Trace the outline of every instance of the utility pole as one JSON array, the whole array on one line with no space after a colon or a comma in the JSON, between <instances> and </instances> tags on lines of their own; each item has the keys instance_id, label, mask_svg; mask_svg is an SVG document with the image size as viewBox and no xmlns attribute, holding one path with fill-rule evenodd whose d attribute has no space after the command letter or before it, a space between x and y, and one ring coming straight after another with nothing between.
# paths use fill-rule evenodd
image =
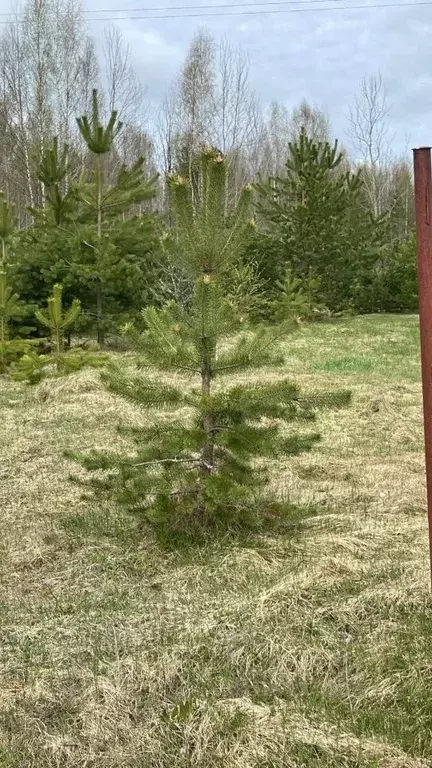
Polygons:
<instances>
[{"instance_id":1,"label":"utility pole","mask_svg":"<svg viewBox=\"0 0 432 768\"><path fill-rule=\"evenodd\" d=\"M432 581L432 189L431 166L431 147L423 147L414 150L414 172L418 273L419 303L423 397L427 495L430 563Z\"/></svg>"}]
</instances>

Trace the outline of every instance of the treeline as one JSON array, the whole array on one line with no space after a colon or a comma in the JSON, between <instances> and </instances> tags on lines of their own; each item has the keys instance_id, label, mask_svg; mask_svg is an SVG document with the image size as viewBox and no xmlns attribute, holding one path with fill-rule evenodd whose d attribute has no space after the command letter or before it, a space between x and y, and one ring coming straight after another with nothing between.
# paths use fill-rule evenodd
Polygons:
<instances>
[{"instance_id":1,"label":"treeline","mask_svg":"<svg viewBox=\"0 0 432 768\"><path fill-rule=\"evenodd\" d=\"M65 303L78 299L83 310L78 321L81 332L97 333L100 342L126 320L139 320L141 307L173 299L186 307L191 298L191 286L176 258L176 242L171 227L166 181L174 172L190 182L194 207L203 195L197 161L204 146L214 147L227 159L227 204L236 203L245 184L254 185L254 234L244 252L224 278L226 294L245 321L278 321L288 312L302 316L344 311L412 311L417 309L412 178L408 163L391 157L386 94L379 76L365 80L350 112L348 130L356 161L333 139L328 118L321 110L303 103L291 112L278 103L263 111L250 87L246 54L199 31L194 38L181 69L158 114L150 114L127 46L116 28L106 30L103 60L99 60L87 31L79 0L26 0L13 24L5 25L1 40L0 77L2 88L0 119L4 148L0 159L0 186L4 191L3 210L14 212L4 239L9 253L2 261L12 288L20 297L20 321L11 320L15 334L34 326L35 307L46 304L55 284L62 283Z\"/></svg>"}]
</instances>

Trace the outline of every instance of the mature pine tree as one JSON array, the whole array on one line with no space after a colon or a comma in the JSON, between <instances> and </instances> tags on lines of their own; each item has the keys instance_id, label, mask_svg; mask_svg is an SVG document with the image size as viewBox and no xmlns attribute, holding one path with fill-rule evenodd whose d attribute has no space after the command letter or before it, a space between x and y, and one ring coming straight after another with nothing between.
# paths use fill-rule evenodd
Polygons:
<instances>
[{"instance_id":1,"label":"mature pine tree","mask_svg":"<svg viewBox=\"0 0 432 768\"><path fill-rule=\"evenodd\" d=\"M177 531L194 531L221 525L234 526L254 522L262 516L287 513L287 507L269 490L270 464L256 463L256 458L287 457L311 448L319 438L316 433L299 434L291 429L295 422L312 422L317 407L345 405L350 398L346 392L308 396L301 395L297 386L285 378L266 380L264 365L282 365L284 359L274 344L286 330L261 328L254 332L239 333L239 319L221 291L221 275L244 249L251 227L252 188L244 189L234 210L226 211L226 162L218 152L208 149L200 157L199 202L193 205L190 187L183 177L172 176L169 180L178 259L194 281L194 292L191 309L185 309L172 302L159 311L151 307L143 311L147 329L142 335L130 327L126 330L139 356L140 371L136 376L125 372L124 365L113 367L102 376L110 390L148 410L153 417L147 427L125 431L134 438L137 448L135 456L97 451L80 459L89 470L107 470L107 479L101 485L114 491L117 499L144 513L162 534L170 536ZM156 411L173 411L172 418L158 419ZM175 374L190 377L193 387L176 379ZM262 368L264 374L254 382L253 372ZM228 376L239 377L231 384L224 384Z\"/></svg>"}]
</instances>

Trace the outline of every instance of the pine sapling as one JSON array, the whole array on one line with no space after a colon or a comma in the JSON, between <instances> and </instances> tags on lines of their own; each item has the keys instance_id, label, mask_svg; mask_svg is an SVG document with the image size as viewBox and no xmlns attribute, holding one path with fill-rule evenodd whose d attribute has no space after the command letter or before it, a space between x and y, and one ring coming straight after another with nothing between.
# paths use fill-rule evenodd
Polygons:
<instances>
[{"instance_id":1,"label":"pine sapling","mask_svg":"<svg viewBox=\"0 0 432 768\"><path fill-rule=\"evenodd\" d=\"M285 271L284 279L276 281L276 287L278 294L271 304L272 314L274 321L278 322L291 321L296 324L303 320L311 319L313 315L318 313L323 310L315 298L316 292L319 286L319 282L313 277L311 271L307 279L303 280L294 276L292 269L288 266Z\"/></svg>"},{"instance_id":2,"label":"pine sapling","mask_svg":"<svg viewBox=\"0 0 432 768\"><path fill-rule=\"evenodd\" d=\"M57 361L59 361L64 351L64 337L66 332L73 326L81 312L81 304L77 299L73 299L71 306L66 310L64 310L62 301L63 287L59 283L53 286L53 294L48 300L48 305L46 310L37 309L35 315L40 324L49 329L54 349L54 355Z\"/></svg>"},{"instance_id":3,"label":"pine sapling","mask_svg":"<svg viewBox=\"0 0 432 768\"><path fill-rule=\"evenodd\" d=\"M23 307L19 300L18 296L13 290L9 283L6 270L0 268L0 373L4 374L8 371L9 366L25 354L30 353L33 347L38 344L38 340L29 340L18 338L11 338L10 320L19 320L23 314Z\"/></svg>"},{"instance_id":4,"label":"pine sapling","mask_svg":"<svg viewBox=\"0 0 432 768\"><path fill-rule=\"evenodd\" d=\"M13 293L12 289L8 284L6 271L1 269L0 274L0 373L5 373L6 369L6 347L9 336L9 321L18 312L18 295Z\"/></svg>"},{"instance_id":5,"label":"pine sapling","mask_svg":"<svg viewBox=\"0 0 432 768\"><path fill-rule=\"evenodd\" d=\"M123 125L118 119L118 112L114 109L106 126L101 122L99 106L98 92L94 88L92 96L92 111L90 119L86 114L77 119L78 128L89 150L95 157L94 185L95 189L95 205L97 236L97 247L100 252L102 248L103 204L104 174L104 156L111 151L115 139ZM99 343L104 342L104 335L102 330L103 308L103 302L102 283L100 275L96 275L97 287L96 299L97 307L97 330Z\"/></svg>"},{"instance_id":6,"label":"pine sapling","mask_svg":"<svg viewBox=\"0 0 432 768\"><path fill-rule=\"evenodd\" d=\"M276 343L287 335L285 326L243 331L239 318L224 294L222 279L229 265L238 263L251 231L252 188L245 187L233 209L226 204L226 158L211 148L202 153L199 163L199 195L193 200L189 183L177 174L168 178L178 262L195 284L191 307L182 307L172 302L160 310L150 306L143 311L146 329L142 334L129 325L125 330L138 355L138 373L129 373L123 365L111 365L103 374L103 380L111 391L141 406L148 414L146 426L121 431L136 443L136 455L102 451L74 457L90 470L106 470L106 477L95 479L95 485L144 515L166 541L178 534L195 536L218 528L255 525L265 517L287 515L293 510L279 496L271 481L273 464L312 447L319 438L316 432L296 433L295 423L313 423L316 410L325 406L338 407L348 404L349 393L337 392L303 396L295 384L283 377L265 379L267 367L281 366L285 360ZM171 411L171 418L159 418L158 411ZM232 384L223 383L235 376Z\"/></svg>"},{"instance_id":7,"label":"pine sapling","mask_svg":"<svg viewBox=\"0 0 432 768\"><path fill-rule=\"evenodd\" d=\"M69 309L64 310L62 299L63 287L57 283L53 288L53 294L48 300L48 305L46 309L36 311L35 315L40 324L48 329L50 333L53 350L52 354L40 354L30 351L22 356L12 367L12 376L17 380L34 384L45 377L60 376L75 372L86 365L93 366L100 366L105 364L106 356L99 355L92 350L76 349L65 351L65 334L69 332L80 315L81 307L79 300L74 299Z\"/></svg>"}]
</instances>

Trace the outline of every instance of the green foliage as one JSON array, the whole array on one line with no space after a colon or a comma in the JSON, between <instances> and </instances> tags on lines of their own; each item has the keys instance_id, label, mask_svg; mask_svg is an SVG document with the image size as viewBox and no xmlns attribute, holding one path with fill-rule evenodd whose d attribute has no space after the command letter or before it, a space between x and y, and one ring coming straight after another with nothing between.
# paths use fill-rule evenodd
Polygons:
<instances>
[{"instance_id":1,"label":"green foliage","mask_svg":"<svg viewBox=\"0 0 432 768\"><path fill-rule=\"evenodd\" d=\"M9 373L14 366L23 356L35 354L44 340L37 339L11 338L13 339L7 339L0 345L0 373Z\"/></svg>"},{"instance_id":2,"label":"green foliage","mask_svg":"<svg viewBox=\"0 0 432 768\"><path fill-rule=\"evenodd\" d=\"M319 313L320 308L316 298L319 287L319 282L311 275L304 281L293 276L291 268L287 267L283 281L278 280L275 285L278 290L278 294L271 304L272 314L272 318L277 322L282 322L290 320L296 323L304 319L311 319L315 313Z\"/></svg>"},{"instance_id":3,"label":"green foliage","mask_svg":"<svg viewBox=\"0 0 432 768\"><path fill-rule=\"evenodd\" d=\"M81 303L76 299L74 299L69 309L64 312L62 302L63 287L59 284L55 284L53 290L53 294L48 300L48 305L46 310L37 310L35 314L37 319L41 325L47 327L50 331L56 355L60 355L63 350L64 344L64 336L65 332L70 330L75 323L81 311Z\"/></svg>"},{"instance_id":4,"label":"green foliage","mask_svg":"<svg viewBox=\"0 0 432 768\"><path fill-rule=\"evenodd\" d=\"M383 235L382 222L374 220L359 204L359 196L362 186L361 175L343 169L343 154L339 152L337 142L332 146L327 142L310 139L303 130L297 141L289 144L289 155L283 175L257 185L259 222L267 241L271 243L272 262L276 262L278 271L283 273L282 265L290 264L294 277L306 281L312 273L320 282L320 300L332 310L340 310L353 302L358 285L364 282L377 260Z\"/></svg>"},{"instance_id":5,"label":"green foliage","mask_svg":"<svg viewBox=\"0 0 432 768\"><path fill-rule=\"evenodd\" d=\"M77 329L85 333L93 333L97 322L97 308L95 284L99 273L103 284L104 312L100 325L103 332L116 333L118 325L130 320L139 321L141 308L155 300L159 302L162 293L158 283L166 273L166 262L160 251L160 220L156 215L146 214L141 217L125 218L112 218L104 240L105 247L101 252L94 249L94 226L78 221L71 231L39 220L33 229L21 232L16 243L16 257L10 269L14 284L27 308L28 323L34 314L34 305L46 303L55 283L62 282L65 303L69 304L74 297L79 298L83 310L77 322Z\"/></svg>"},{"instance_id":6,"label":"green foliage","mask_svg":"<svg viewBox=\"0 0 432 768\"><path fill-rule=\"evenodd\" d=\"M14 233L16 225L16 222L14 206L8 203L3 192L0 192L0 240L7 242Z\"/></svg>"},{"instance_id":7,"label":"green foliage","mask_svg":"<svg viewBox=\"0 0 432 768\"><path fill-rule=\"evenodd\" d=\"M120 220L120 215L127 213L131 206L152 199L155 195L155 187L156 177L148 181L144 178L144 158L140 156L130 168L123 166L120 170L114 183L107 183L103 156L112 150L114 140L123 125L117 121L117 112L113 111L106 128L100 122L97 91L93 91L93 108L91 117L84 116L78 120L79 129L91 153L95 154L95 164L88 178L82 180L79 190L79 197L83 207L81 222L84 226L85 237L80 231L80 240L86 252L85 265L86 278L93 283L98 341L103 344L106 326L107 270L110 276L119 264L119 254L113 242L112 230Z\"/></svg>"},{"instance_id":8,"label":"green foliage","mask_svg":"<svg viewBox=\"0 0 432 768\"><path fill-rule=\"evenodd\" d=\"M95 350L86 350L77 348L58 354L39 354L31 348L22 354L16 362L12 363L10 371L12 379L30 384L36 384L46 378L58 378L78 371L84 367L103 367L108 360L108 356L98 353L97 346Z\"/></svg>"},{"instance_id":9,"label":"green foliage","mask_svg":"<svg viewBox=\"0 0 432 768\"><path fill-rule=\"evenodd\" d=\"M77 189L75 184L68 176L68 157L69 147L65 144L60 154L58 146L58 138L54 137L52 147L43 150L37 173L38 180L43 183L46 196L46 203L42 210L31 209L35 218L42 217L42 224L48 225L53 221L56 226L66 222L72 212ZM64 186L67 178L69 183L66 188L62 190L62 185Z\"/></svg>"},{"instance_id":10,"label":"green foliage","mask_svg":"<svg viewBox=\"0 0 432 768\"><path fill-rule=\"evenodd\" d=\"M12 361L16 359L28 349L29 345L22 341L10 339L10 321L13 319L19 319L22 315L22 307L19 301L19 297L13 290L9 283L6 271L4 269L0 271L0 373L4 373Z\"/></svg>"},{"instance_id":11,"label":"green foliage","mask_svg":"<svg viewBox=\"0 0 432 768\"><path fill-rule=\"evenodd\" d=\"M47 377L59 377L79 370L85 366L99 367L105 364L107 357L103 355L97 354L97 348L87 350L78 348L68 351L64 351L64 336L75 324L81 312L81 306L79 301L74 299L69 309L64 310L62 299L63 290L61 284L56 284L53 289L53 295L49 297L47 309L43 310L38 309L35 314L38 322L49 330L54 351L50 354L40 354L35 347L40 344L39 340L28 341L16 340L10 350L7 348L11 364L10 371L13 379L34 384ZM1 286L1 272L0 274L0 288Z\"/></svg>"},{"instance_id":12,"label":"green foliage","mask_svg":"<svg viewBox=\"0 0 432 768\"><path fill-rule=\"evenodd\" d=\"M0 267L4 270L8 264L9 248L12 238L15 232L16 224L15 210L13 205L9 204L5 197L4 193L0 191L0 230L1 252L1 263Z\"/></svg>"},{"instance_id":13,"label":"green foliage","mask_svg":"<svg viewBox=\"0 0 432 768\"><path fill-rule=\"evenodd\" d=\"M363 311L404 312L418 312L418 306L417 263L415 234L409 238L382 249L381 258L377 263L369 283L364 286L357 299L356 309Z\"/></svg>"},{"instance_id":14,"label":"green foliage","mask_svg":"<svg viewBox=\"0 0 432 768\"><path fill-rule=\"evenodd\" d=\"M203 535L210 530L259 524L262 519L286 515L289 507L270 492L271 460L290 456L312 448L320 436L306 427L315 421L315 410L324 406L341 407L349 402L349 393L303 396L296 385L286 380L252 382L252 371L266 365L279 366L283 361L276 342L287 333L287 327L259 328L254 332L239 333L239 315L225 295L222 279L232 265L238 262L251 231L252 190L245 187L234 209L226 210L226 161L216 150L205 150L200 157L199 194L194 206L190 187L183 177L173 176L169 181L175 240L179 263L195 282L190 308L171 302L160 310L150 306L143 310L144 333L128 325L125 332L138 355L138 372L132 373L122 366L111 364L103 374L103 381L110 390L149 411L148 426L121 431L136 443L136 455L101 451L77 457L90 471L104 472L93 479L97 488L108 492L137 512L142 513L166 542L174 537ZM223 377L244 372L248 374L248 381L223 385ZM187 377L182 384L172 379L175 373ZM305 425L307 431L297 434L296 423ZM171 417L159 418L158 411L168 411ZM148 371L158 368L157 381ZM257 457L269 460L256 462Z\"/></svg>"},{"instance_id":15,"label":"green foliage","mask_svg":"<svg viewBox=\"0 0 432 768\"><path fill-rule=\"evenodd\" d=\"M236 312L241 323L260 320L265 316L267 308L267 295L265 283L260 279L257 266L252 262L246 263L240 262L231 266L226 273L221 276L221 282L223 294L234 310Z\"/></svg>"},{"instance_id":16,"label":"green foliage","mask_svg":"<svg viewBox=\"0 0 432 768\"><path fill-rule=\"evenodd\" d=\"M92 116L80 122L96 162L77 181L71 174L68 162L68 148L59 149L57 138L42 154L38 170L38 178L45 187L45 206L32 209L34 227L19 233L16 239L16 258L12 267L14 283L27 307L27 318L32 317L36 305L46 302L56 283L63 284L65 300L71 302L73 297L80 300L83 310L78 321L79 330L92 332L96 328L101 342L106 332L117 332L117 324L139 318L139 310L152 300L165 265L160 253L160 218L137 207L155 197L155 178L146 180L144 170L144 160L141 156L129 167L123 166L108 183L103 155L112 149L112 142L121 125L111 119L106 128L100 124L96 92Z\"/></svg>"},{"instance_id":17,"label":"green foliage","mask_svg":"<svg viewBox=\"0 0 432 768\"><path fill-rule=\"evenodd\" d=\"M95 154L105 154L111 150L114 141L123 126L121 122L117 120L118 112L115 110L112 111L108 124L104 127L100 120L99 102L97 89L94 89L92 95L92 112L90 117L84 115L77 119L77 125L82 136L90 151Z\"/></svg>"}]
</instances>

